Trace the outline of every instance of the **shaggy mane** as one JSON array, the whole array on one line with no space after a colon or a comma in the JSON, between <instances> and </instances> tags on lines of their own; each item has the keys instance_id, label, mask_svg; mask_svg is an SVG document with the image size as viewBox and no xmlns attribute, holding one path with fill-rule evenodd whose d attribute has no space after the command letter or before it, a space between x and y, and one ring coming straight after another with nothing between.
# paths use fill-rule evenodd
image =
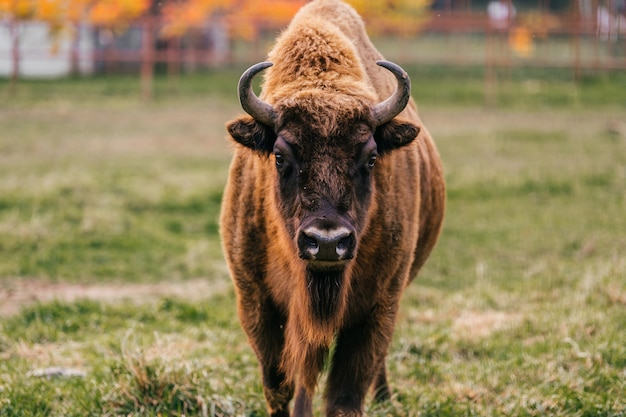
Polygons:
<instances>
[{"instance_id":1,"label":"shaggy mane","mask_svg":"<svg viewBox=\"0 0 626 417\"><path fill-rule=\"evenodd\" d=\"M292 23L278 39L267 59L275 65L266 71L263 91L271 91L271 97L263 97L273 104L280 104L284 100L289 100L285 107L293 107L303 105L312 105L319 108L332 107L334 112L356 106L361 109L366 103L370 105L376 102L376 94L370 86L364 68L350 39L344 35L340 28L320 18L310 16L306 19L295 19ZM360 96L363 102L359 103L348 102L346 96ZM319 100L317 104L310 103L312 99ZM331 103L331 98L340 102ZM329 98L327 101L320 98Z\"/></svg>"}]
</instances>

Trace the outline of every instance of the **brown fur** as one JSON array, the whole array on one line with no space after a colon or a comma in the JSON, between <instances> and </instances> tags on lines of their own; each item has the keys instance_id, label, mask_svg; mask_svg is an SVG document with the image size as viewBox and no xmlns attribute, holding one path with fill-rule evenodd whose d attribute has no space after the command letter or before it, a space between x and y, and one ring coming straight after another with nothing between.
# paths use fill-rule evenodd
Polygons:
<instances>
[{"instance_id":1,"label":"brown fur","mask_svg":"<svg viewBox=\"0 0 626 417\"><path fill-rule=\"evenodd\" d=\"M397 118L376 128L371 116L371 107L391 95L397 86L393 75L374 64L381 56L368 39L362 22L353 9L338 0L317 0L302 8L267 57L275 65L266 71L261 98L273 105L278 116L274 130L245 115L227 126L236 147L222 206L221 231L228 264L236 287L239 317L261 364L265 394L271 416L288 416L290 399L296 394L293 415L311 415L311 399L326 359L332 361L325 394L328 416L361 415L366 392L372 387L378 400L389 397L384 364L402 291L420 270L435 244L442 225L445 202L444 180L440 159L430 135L422 125L413 100ZM354 257L340 270L311 269L298 255L297 235L303 224L313 217L318 220L328 215L354 227L357 242ZM280 171L273 156L277 146L283 148L299 172ZM364 165L373 142L380 155L370 175ZM333 358L327 358L333 340L335 345Z\"/></svg>"}]
</instances>

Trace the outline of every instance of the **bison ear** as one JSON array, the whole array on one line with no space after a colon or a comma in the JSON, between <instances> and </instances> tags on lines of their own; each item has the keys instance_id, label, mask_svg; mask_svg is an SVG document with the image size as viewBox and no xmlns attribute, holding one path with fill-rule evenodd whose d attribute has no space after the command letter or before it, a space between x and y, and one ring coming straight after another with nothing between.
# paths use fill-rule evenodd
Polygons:
<instances>
[{"instance_id":1,"label":"bison ear","mask_svg":"<svg viewBox=\"0 0 626 417\"><path fill-rule=\"evenodd\" d=\"M377 144L378 151L381 155L385 153L409 144L416 138L420 131L420 127L413 123L408 121L394 119L382 125L377 127L374 133L374 137Z\"/></svg>"},{"instance_id":2,"label":"bison ear","mask_svg":"<svg viewBox=\"0 0 626 417\"><path fill-rule=\"evenodd\" d=\"M228 123L226 127L229 133L234 140L240 144L246 147L264 154L268 154L272 151L276 136L272 128L258 122L253 118L248 116L244 116Z\"/></svg>"}]
</instances>

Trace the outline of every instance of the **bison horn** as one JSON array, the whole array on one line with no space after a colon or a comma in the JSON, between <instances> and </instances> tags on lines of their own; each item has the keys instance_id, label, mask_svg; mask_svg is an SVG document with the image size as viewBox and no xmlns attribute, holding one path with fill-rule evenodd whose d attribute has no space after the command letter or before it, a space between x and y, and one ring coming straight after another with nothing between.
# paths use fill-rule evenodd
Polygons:
<instances>
[{"instance_id":1,"label":"bison horn","mask_svg":"<svg viewBox=\"0 0 626 417\"><path fill-rule=\"evenodd\" d=\"M251 86L252 80L257 73L273 65L271 62L262 62L254 65L247 69L242 75L238 84L238 89L239 99L243 109L256 120L273 128L275 119L275 112L272 106L258 98L255 94Z\"/></svg>"},{"instance_id":2,"label":"bison horn","mask_svg":"<svg viewBox=\"0 0 626 417\"><path fill-rule=\"evenodd\" d=\"M401 67L394 63L380 59L376 64L387 69L388 70L393 73L397 80L398 84L396 91L388 98L374 107L373 113L377 126L381 125L392 120L396 116L405 108L410 98L411 88L411 83L408 75Z\"/></svg>"}]
</instances>

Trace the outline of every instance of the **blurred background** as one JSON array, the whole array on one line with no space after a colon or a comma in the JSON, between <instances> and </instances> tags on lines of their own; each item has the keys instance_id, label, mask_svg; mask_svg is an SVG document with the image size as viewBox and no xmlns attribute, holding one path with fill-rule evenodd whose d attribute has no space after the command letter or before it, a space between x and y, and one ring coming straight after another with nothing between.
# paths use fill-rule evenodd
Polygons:
<instances>
[{"instance_id":1,"label":"blurred background","mask_svg":"<svg viewBox=\"0 0 626 417\"><path fill-rule=\"evenodd\" d=\"M57 77L80 74L91 75L118 73L136 73L141 75L144 96L151 95L151 75L157 71L172 77L208 68L262 61L272 39L306 1L300 0L0 0L0 76L16 79L20 77ZM365 19L369 32L388 58L404 65L470 67L484 67L486 82L492 83L499 68L567 68L576 78L586 71L622 71L626 69L626 0L351 0L352 4Z\"/></svg>"}]
</instances>

